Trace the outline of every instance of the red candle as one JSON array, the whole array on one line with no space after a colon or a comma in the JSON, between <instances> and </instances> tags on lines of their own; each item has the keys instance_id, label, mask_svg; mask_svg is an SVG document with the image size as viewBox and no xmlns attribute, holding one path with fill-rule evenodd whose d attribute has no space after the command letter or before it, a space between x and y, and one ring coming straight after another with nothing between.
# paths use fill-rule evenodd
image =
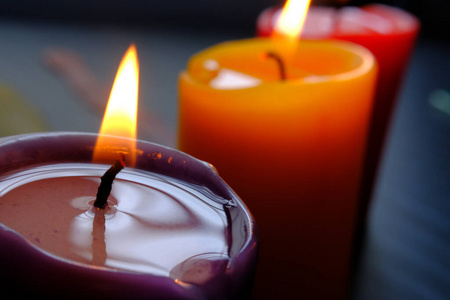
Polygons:
<instances>
[{"instance_id":1,"label":"red candle","mask_svg":"<svg viewBox=\"0 0 450 300\"><path fill-rule=\"evenodd\" d=\"M413 16L406 12L399 9L383 5L374 4L361 7L345 7L339 10L327 7L310 7L304 27L301 33L301 39L338 39L357 43L369 49L377 59L379 66L379 76L371 123L365 166L362 200L367 200L370 196L372 187L389 123L401 81L409 60L419 28L419 21ZM281 7L271 7L262 12L257 21L257 34L261 37L270 37L281 10Z\"/></svg>"}]
</instances>

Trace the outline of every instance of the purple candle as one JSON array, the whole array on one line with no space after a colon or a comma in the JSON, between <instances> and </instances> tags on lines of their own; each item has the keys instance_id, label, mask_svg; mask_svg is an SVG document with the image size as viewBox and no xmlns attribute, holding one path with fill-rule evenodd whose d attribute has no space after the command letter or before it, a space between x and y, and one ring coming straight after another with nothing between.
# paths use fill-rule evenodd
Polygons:
<instances>
[{"instance_id":1,"label":"purple candle","mask_svg":"<svg viewBox=\"0 0 450 300\"><path fill-rule=\"evenodd\" d=\"M91 163L97 135L84 133L42 133L8 137L0 140L0 268L7 279L2 279L3 289L17 297L76 299L87 297L91 299L233 299L246 298L250 295L257 254L256 226L250 213L242 202L218 175L212 166L179 151L143 141L136 141L137 156L134 168L125 167L114 179L106 210L92 209L101 175L111 166Z\"/></svg>"}]
</instances>

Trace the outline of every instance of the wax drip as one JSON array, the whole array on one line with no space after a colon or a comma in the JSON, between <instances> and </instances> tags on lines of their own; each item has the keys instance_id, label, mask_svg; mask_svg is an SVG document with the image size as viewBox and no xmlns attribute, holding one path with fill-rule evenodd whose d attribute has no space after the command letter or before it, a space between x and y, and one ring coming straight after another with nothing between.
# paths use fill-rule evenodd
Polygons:
<instances>
[{"instance_id":1,"label":"wax drip","mask_svg":"<svg viewBox=\"0 0 450 300\"><path fill-rule=\"evenodd\" d=\"M107 170L101 178L101 182L98 189L95 202L94 201L94 206L99 209L104 209L107 205L107 200L110 194L112 188L112 184L117 174L123 169L125 165L124 160L125 162L125 155L121 153L119 159L113 164L111 168Z\"/></svg>"},{"instance_id":2,"label":"wax drip","mask_svg":"<svg viewBox=\"0 0 450 300\"><path fill-rule=\"evenodd\" d=\"M270 58L275 60L279 67L280 76L280 80L282 81L286 80L286 75L284 63L280 56L277 54L272 52L268 52L264 54L266 59Z\"/></svg>"},{"instance_id":3,"label":"wax drip","mask_svg":"<svg viewBox=\"0 0 450 300\"><path fill-rule=\"evenodd\" d=\"M227 205L223 205L223 208L226 216L227 224L226 231L226 235L228 246L228 248L227 253L230 258L231 256L231 252L233 239L232 232L232 218L230 213L229 208Z\"/></svg>"}]
</instances>

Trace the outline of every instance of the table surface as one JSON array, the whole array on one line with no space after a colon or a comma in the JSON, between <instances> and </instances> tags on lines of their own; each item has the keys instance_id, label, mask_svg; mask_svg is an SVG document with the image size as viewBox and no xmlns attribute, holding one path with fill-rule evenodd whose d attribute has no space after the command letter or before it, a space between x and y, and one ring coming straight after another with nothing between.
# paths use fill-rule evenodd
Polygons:
<instances>
[{"instance_id":1,"label":"table surface","mask_svg":"<svg viewBox=\"0 0 450 300\"><path fill-rule=\"evenodd\" d=\"M450 299L450 114L444 108L450 109L450 75L450 43L422 38L416 48L394 117L371 208L365 249L357 282L355 299ZM82 58L93 77L107 87L111 86L121 57L132 42L137 46L140 63L140 109L147 109L160 119L156 125L168 130L167 139L162 139L158 132L148 128L139 134L140 138L174 146L177 122L177 78L180 71L184 69L188 58L196 52L222 41L250 37L234 32L203 32L187 28L167 29L162 28L128 29L100 26L53 25L42 23L26 23L15 21L1 21L0 29L0 111L6 101L1 90L13 91L15 97L26 103L27 108L45 122L45 130L97 132L103 115L59 73L49 68L45 63L49 53L57 53L63 49L73 51ZM17 123L23 122L20 116L15 119Z\"/></svg>"}]
</instances>

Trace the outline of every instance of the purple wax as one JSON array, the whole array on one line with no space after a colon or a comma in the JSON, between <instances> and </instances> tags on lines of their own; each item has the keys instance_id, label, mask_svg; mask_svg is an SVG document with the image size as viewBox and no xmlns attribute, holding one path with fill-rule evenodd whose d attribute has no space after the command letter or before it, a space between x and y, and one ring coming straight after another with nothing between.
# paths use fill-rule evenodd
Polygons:
<instances>
[{"instance_id":1,"label":"purple wax","mask_svg":"<svg viewBox=\"0 0 450 300\"><path fill-rule=\"evenodd\" d=\"M0 140L0 267L7 278L2 282L3 290L15 297L26 296L52 298L77 299L84 297L99 299L242 299L250 297L258 247L255 221L243 203L218 175L212 166L176 150L143 141L137 141L136 167L123 169L114 182L107 209L98 213L92 206L101 175L110 166L90 163L97 135L84 133L45 133L7 137Z\"/></svg>"}]
</instances>

